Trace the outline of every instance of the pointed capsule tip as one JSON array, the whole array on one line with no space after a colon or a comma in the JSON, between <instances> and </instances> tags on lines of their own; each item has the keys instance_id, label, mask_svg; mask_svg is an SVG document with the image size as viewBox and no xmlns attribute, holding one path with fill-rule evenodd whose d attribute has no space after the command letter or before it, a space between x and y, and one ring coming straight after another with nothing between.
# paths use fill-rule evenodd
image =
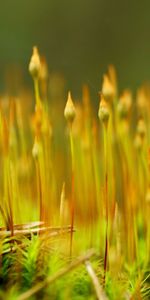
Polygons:
<instances>
[{"instance_id":1,"label":"pointed capsule tip","mask_svg":"<svg viewBox=\"0 0 150 300\"><path fill-rule=\"evenodd\" d=\"M69 100L73 101L72 100L71 91L68 91L68 101L71 101Z\"/></svg>"},{"instance_id":2,"label":"pointed capsule tip","mask_svg":"<svg viewBox=\"0 0 150 300\"><path fill-rule=\"evenodd\" d=\"M38 52L38 47L37 46L33 46L33 54L37 54Z\"/></svg>"}]
</instances>

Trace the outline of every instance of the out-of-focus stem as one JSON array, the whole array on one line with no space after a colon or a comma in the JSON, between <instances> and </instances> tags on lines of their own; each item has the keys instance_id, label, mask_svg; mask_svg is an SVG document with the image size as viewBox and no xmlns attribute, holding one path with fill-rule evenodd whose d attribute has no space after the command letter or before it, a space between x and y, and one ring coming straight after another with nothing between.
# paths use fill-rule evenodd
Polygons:
<instances>
[{"instance_id":1,"label":"out-of-focus stem","mask_svg":"<svg viewBox=\"0 0 150 300\"><path fill-rule=\"evenodd\" d=\"M11 236L13 236L14 232L13 225L13 217L12 200L12 186L11 186L12 184L10 174L12 173L10 172L9 159L7 158L5 158L5 168L4 189L5 196L7 200L8 210L9 214L8 218L8 222L7 226L8 226L11 232Z\"/></svg>"},{"instance_id":2,"label":"out-of-focus stem","mask_svg":"<svg viewBox=\"0 0 150 300\"><path fill-rule=\"evenodd\" d=\"M91 261L86 261L85 263L87 271L92 281L96 294L98 300L106 300L108 299L103 290L102 287L99 282L97 275L96 275L92 266L90 262Z\"/></svg>"},{"instance_id":3,"label":"out-of-focus stem","mask_svg":"<svg viewBox=\"0 0 150 300\"><path fill-rule=\"evenodd\" d=\"M70 124L70 141L71 157L71 174L72 172L71 177L71 227L70 244L70 256L72 256L72 250L73 236L74 220L74 147L73 143L72 128L72 124Z\"/></svg>"},{"instance_id":4,"label":"out-of-focus stem","mask_svg":"<svg viewBox=\"0 0 150 300\"><path fill-rule=\"evenodd\" d=\"M39 86L38 79L36 78L34 78L34 84L35 96L36 104L37 106L41 105L41 103L39 91Z\"/></svg>"},{"instance_id":5,"label":"out-of-focus stem","mask_svg":"<svg viewBox=\"0 0 150 300\"><path fill-rule=\"evenodd\" d=\"M37 177L37 181L38 197L39 204L40 214L40 221L43 221L43 206L42 191L41 176L40 168L39 163L39 161L36 161L36 167Z\"/></svg>"},{"instance_id":6,"label":"out-of-focus stem","mask_svg":"<svg viewBox=\"0 0 150 300\"><path fill-rule=\"evenodd\" d=\"M104 155L105 173L105 204L106 222L105 245L104 265L104 286L105 284L106 274L107 270L108 260L108 224L109 219L108 216L108 147L107 130L107 126L105 123L104 128Z\"/></svg>"}]
</instances>

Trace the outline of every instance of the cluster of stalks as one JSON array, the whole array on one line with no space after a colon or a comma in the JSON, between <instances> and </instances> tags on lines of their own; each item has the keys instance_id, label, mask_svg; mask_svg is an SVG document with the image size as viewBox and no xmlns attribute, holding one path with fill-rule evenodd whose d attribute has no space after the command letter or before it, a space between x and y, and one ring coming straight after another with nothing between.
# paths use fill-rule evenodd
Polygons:
<instances>
[{"instance_id":1,"label":"cluster of stalks","mask_svg":"<svg viewBox=\"0 0 150 300\"><path fill-rule=\"evenodd\" d=\"M95 113L95 109L92 104L88 87L84 85L81 101L73 101L70 91L65 106L65 92L63 79L59 76L49 76L45 59L41 58L35 46L29 65L29 71L33 79L34 87L34 96L28 91L19 92L17 97L3 96L0 103L0 162L1 166L0 185L0 214L1 230L9 231L12 238L15 234L15 225L37 221L46 226L60 226L60 228L70 225L70 232L63 244L57 243L60 250L73 256L90 247L97 248L99 255L99 259L103 261L103 277L102 283L105 287L108 272L116 276L122 271L125 262L138 264L139 278L142 274L140 267L141 255L140 248L143 247L145 253L143 258L145 266L149 263L150 247L150 225L149 221L150 211L150 90L149 86L141 86L134 98L130 90L125 90L119 95L115 70L113 66L108 67L108 72L104 75L100 93L95 100L98 113ZM76 232L73 240L73 233L76 228Z\"/></svg>"}]
</instances>

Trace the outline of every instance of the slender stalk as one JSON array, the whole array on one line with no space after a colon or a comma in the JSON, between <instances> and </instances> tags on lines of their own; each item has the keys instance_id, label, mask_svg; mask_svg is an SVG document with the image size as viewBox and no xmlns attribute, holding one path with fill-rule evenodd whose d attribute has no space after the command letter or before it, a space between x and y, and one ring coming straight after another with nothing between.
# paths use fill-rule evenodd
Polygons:
<instances>
[{"instance_id":1,"label":"slender stalk","mask_svg":"<svg viewBox=\"0 0 150 300\"><path fill-rule=\"evenodd\" d=\"M104 286L105 284L106 276L108 261L108 224L109 219L108 216L108 146L107 129L107 124L104 124L104 155L105 173L105 206L106 220L106 224L105 241L105 247L104 264L104 276L103 281L104 279Z\"/></svg>"},{"instance_id":2,"label":"slender stalk","mask_svg":"<svg viewBox=\"0 0 150 300\"><path fill-rule=\"evenodd\" d=\"M34 145L32 150L32 154L35 160L36 171L36 175L37 193L39 209L40 221L44 221L45 219L45 167L43 153L42 144L40 140L39 141L37 137L35 139Z\"/></svg>"},{"instance_id":3,"label":"slender stalk","mask_svg":"<svg viewBox=\"0 0 150 300\"><path fill-rule=\"evenodd\" d=\"M4 222L5 226L7 227L8 220L7 219L7 212L5 216L5 211L1 205L0 206L0 212Z\"/></svg>"},{"instance_id":4,"label":"slender stalk","mask_svg":"<svg viewBox=\"0 0 150 300\"><path fill-rule=\"evenodd\" d=\"M40 169L39 162L37 159L36 164L36 168L37 178L37 182L38 198L39 203L40 215L40 221L43 221L43 206L42 191L42 187L41 178L41 174Z\"/></svg>"},{"instance_id":5,"label":"slender stalk","mask_svg":"<svg viewBox=\"0 0 150 300\"><path fill-rule=\"evenodd\" d=\"M10 219L9 223L10 223L11 236L15 235L14 234L14 230L13 225L14 222L13 221L13 214L12 205L11 201L12 203L11 192L9 188L8 191L8 202L9 208L10 218L8 219ZM7 184L9 185L12 183L10 182ZM10 178L7 179L10 181Z\"/></svg>"},{"instance_id":6,"label":"slender stalk","mask_svg":"<svg viewBox=\"0 0 150 300\"><path fill-rule=\"evenodd\" d=\"M148 263L150 259L150 223L148 218L147 217L148 222L147 223L147 232L146 241L147 253L146 257L147 255L146 262L147 263ZM150 203L148 203L147 212L147 216L150 216Z\"/></svg>"},{"instance_id":7,"label":"slender stalk","mask_svg":"<svg viewBox=\"0 0 150 300\"><path fill-rule=\"evenodd\" d=\"M6 200L7 201L6 206L8 206L8 208L7 225L11 233L11 235L12 237L14 233L13 224L13 217L12 200L13 202L12 195L12 188L11 175L9 162L9 158L7 157L4 158L5 163L4 166L5 164L4 172L5 170L4 179L4 192Z\"/></svg>"},{"instance_id":8,"label":"slender stalk","mask_svg":"<svg viewBox=\"0 0 150 300\"><path fill-rule=\"evenodd\" d=\"M71 157L71 173L72 171L71 178L71 224L70 241L70 256L72 256L72 250L73 236L74 220L74 208L75 210L74 205L74 147L73 143L72 128L72 124L70 124L70 141Z\"/></svg>"},{"instance_id":9,"label":"slender stalk","mask_svg":"<svg viewBox=\"0 0 150 300\"><path fill-rule=\"evenodd\" d=\"M36 104L37 106L41 105L40 95L39 90L39 86L38 79L36 78L34 78L34 84L35 96Z\"/></svg>"}]
</instances>

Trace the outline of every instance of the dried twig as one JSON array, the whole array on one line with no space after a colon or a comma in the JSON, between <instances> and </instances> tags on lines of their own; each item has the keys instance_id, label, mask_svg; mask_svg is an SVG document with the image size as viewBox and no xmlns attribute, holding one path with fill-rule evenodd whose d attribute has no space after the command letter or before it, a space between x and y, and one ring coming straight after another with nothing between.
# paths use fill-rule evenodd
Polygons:
<instances>
[{"instance_id":1,"label":"dried twig","mask_svg":"<svg viewBox=\"0 0 150 300\"><path fill-rule=\"evenodd\" d=\"M91 264L88 260L85 263L87 271L92 281L97 297L98 300L108 300L108 299L101 285L100 284L96 274L95 273Z\"/></svg>"},{"instance_id":2,"label":"dried twig","mask_svg":"<svg viewBox=\"0 0 150 300\"><path fill-rule=\"evenodd\" d=\"M47 232L51 232L51 233L53 232L62 233L62 232L70 230L71 226L59 227L54 227L47 226L43 227L34 228L26 229L17 229L15 230L14 228L14 237L17 236L23 236L21 235L27 236L31 236L33 234L43 233ZM1 230L0 233L0 237L10 237L11 235L11 231L9 230Z\"/></svg>"},{"instance_id":3,"label":"dried twig","mask_svg":"<svg viewBox=\"0 0 150 300\"><path fill-rule=\"evenodd\" d=\"M85 254L80 256L69 264L68 266L61 269L56 273L54 275L50 276L45 280L44 281L37 284L32 288L27 291L18 297L18 300L25 300L27 299L38 292L45 287L71 271L89 259L94 255L95 255L95 251L92 249L91 249Z\"/></svg>"},{"instance_id":4,"label":"dried twig","mask_svg":"<svg viewBox=\"0 0 150 300\"><path fill-rule=\"evenodd\" d=\"M70 228L66 229L68 228L64 229L60 231L61 230L47 232L46 230L46 239L55 237L66 234L66 233L70 233L71 232L71 228L69 229ZM2 252L2 255L9 254L11 252L16 252L18 248L18 246L12 246L14 247L10 247ZM15 239L17 240L14 239L17 238L18 236L17 234L17 237L15 236L11 237L11 240L14 240L17 242L19 240ZM24 246L19 244L20 249L21 248L25 248ZM30 234L31 236L31 231ZM9 244L9 241L8 242Z\"/></svg>"}]
</instances>

